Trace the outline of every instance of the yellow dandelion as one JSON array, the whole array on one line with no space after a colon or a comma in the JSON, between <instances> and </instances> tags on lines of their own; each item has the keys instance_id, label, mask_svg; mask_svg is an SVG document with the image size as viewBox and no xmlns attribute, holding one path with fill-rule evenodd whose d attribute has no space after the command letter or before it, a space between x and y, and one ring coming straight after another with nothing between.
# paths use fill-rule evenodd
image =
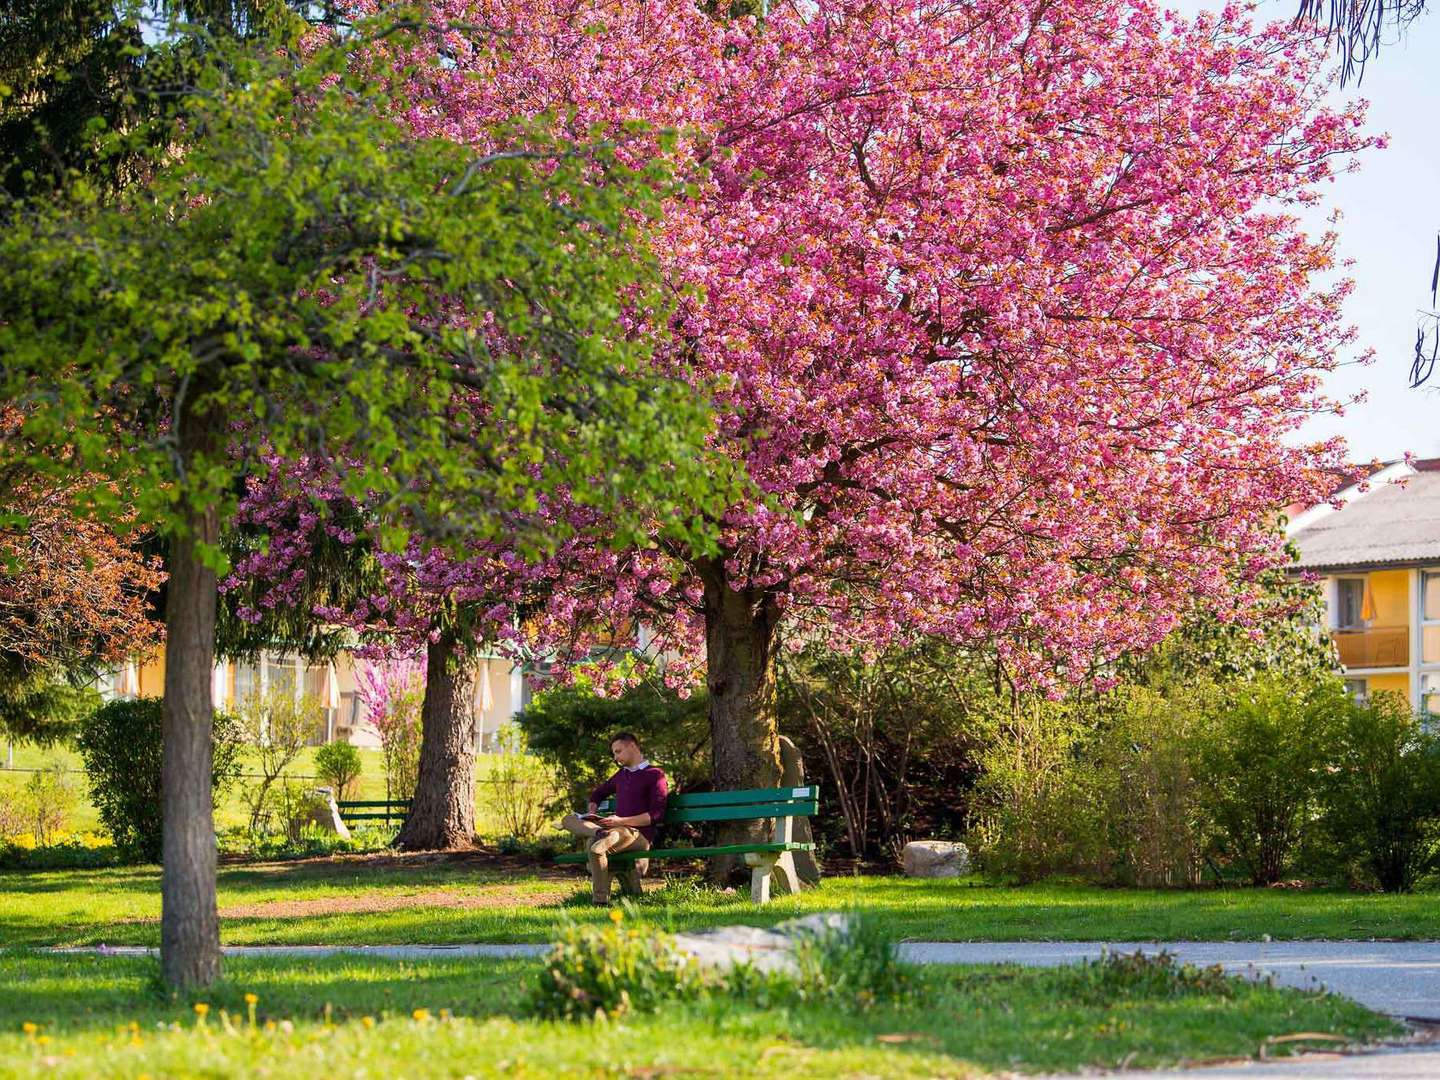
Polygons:
<instances>
[{"instance_id":1,"label":"yellow dandelion","mask_svg":"<svg viewBox=\"0 0 1440 1080\"><path fill-rule=\"evenodd\" d=\"M430 1013L428 1009L418 1008L412 1014L413 1019L418 1022L428 1021L430 1018Z\"/></svg>"},{"instance_id":2,"label":"yellow dandelion","mask_svg":"<svg viewBox=\"0 0 1440 1080\"><path fill-rule=\"evenodd\" d=\"M30 1036L34 1036L38 1030L38 1025L33 1022L26 1021L22 1025L22 1029L25 1034Z\"/></svg>"},{"instance_id":3,"label":"yellow dandelion","mask_svg":"<svg viewBox=\"0 0 1440 1080\"><path fill-rule=\"evenodd\" d=\"M623 921L624 916L623 911L617 908L618 909L612 909L609 913L609 917L612 922L618 924Z\"/></svg>"},{"instance_id":4,"label":"yellow dandelion","mask_svg":"<svg viewBox=\"0 0 1440 1080\"><path fill-rule=\"evenodd\" d=\"M38 1045L48 1045L51 1041L51 1036L42 1034L37 1036L35 1040Z\"/></svg>"},{"instance_id":5,"label":"yellow dandelion","mask_svg":"<svg viewBox=\"0 0 1440 1080\"><path fill-rule=\"evenodd\" d=\"M372 1016L366 1015L361 1018L361 1023L365 1029L369 1030L374 1028L376 1021Z\"/></svg>"},{"instance_id":6,"label":"yellow dandelion","mask_svg":"<svg viewBox=\"0 0 1440 1080\"><path fill-rule=\"evenodd\" d=\"M208 1004L201 1002L203 1003L196 1003L193 1007L196 1014L202 1018L207 1015L210 1008Z\"/></svg>"},{"instance_id":7,"label":"yellow dandelion","mask_svg":"<svg viewBox=\"0 0 1440 1080\"><path fill-rule=\"evenodd\" d=\"M244 1000L247 1005L254 1005L258 1003L259 998L254 992L244 994Z\"/></svg>"}]
</instances>

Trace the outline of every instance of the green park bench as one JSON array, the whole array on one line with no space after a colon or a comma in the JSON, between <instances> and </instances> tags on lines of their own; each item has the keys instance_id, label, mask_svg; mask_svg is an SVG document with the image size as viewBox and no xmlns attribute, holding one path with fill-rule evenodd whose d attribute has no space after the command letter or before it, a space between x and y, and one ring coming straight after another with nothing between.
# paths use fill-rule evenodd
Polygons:
<instances>
[{"instance_id":1,"label":"green park bench","mask_svg":"<svg viewBox=\"0 0 1440 1080\"><path fill-rule=\"evenodd\" d=\"M798 892L799 884L792 852L813 850L815 844L793 840L794 819L809 817L818 813L818 788L802 787L674 794L669 797L662 828L688 822L774 821L771 841L715 846L662 848L609 854L609 863L625 865L640 859L693 859L738 853L752 869L752 899L757 905L769 902L773 880L777 894ZM585 851L557 855L556 863L586 863ZM608 799L599 807L602 813L613 812L613 799Z\"/></svg>"},{"instance_id":2,"label":"green park bench","mask_svg":"<svg viewBox=\"0 0 1440 1080\"><path fill-rule=\"evenodd\" d=\"M356 821L369 820L384 820L387 824L392 821L403 822L411 804L409 800L346 800L335 802L341 819L347 826Z\"/></svg>"}]
</instances>

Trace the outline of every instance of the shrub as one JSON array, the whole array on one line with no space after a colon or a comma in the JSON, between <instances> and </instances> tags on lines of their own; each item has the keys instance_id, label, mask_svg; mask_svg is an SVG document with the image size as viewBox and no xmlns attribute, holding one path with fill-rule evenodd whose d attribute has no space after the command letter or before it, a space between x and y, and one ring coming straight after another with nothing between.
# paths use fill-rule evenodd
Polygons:
<instances>
[{"instance_id":1,"label":"shrub","mask_svg":"<svg viewBox=\"0 0 1440 1080\"><path fill-rule=\"evenodd\" d=\"M650 1012L666 1002L692 1000L708 995L715 982L711 974L674 950L672 937L661 933L624 928L621 909L612 909L610 921L599 926L566 925L546 958L540 977L526 998L527 1011L536 1016L562 1019L617 1018L632 1012Z\"/></svg>"},{"instance_id":2,"label":"shrub","mask_svg":"<svg viewBox=\"0 0 1440 1080\"><path fill-rule=\"evenodd\" d=\"M1085 714L1070 704L1031 699L998 722L990 743L980 756L984 772L976 792L977 822L973 837L986 871L1028 883L1056 873L1094 872L1106 864L1101 785L1093 775L1093 766L1080 756L1090 731Z\"/></svg>"},{"instance_id":3,"label":"shrub","mask_svg":"<svg viewBox=\"0 0 1440 1080\"><path fill-rule=\"evenodd\" d=\"M250 811L250 829L254 835L260 832L276 795L276 783L312 738L323 729L323 710L318 700L308 696L297 699L291 690L279 686L261 694L251 694L241 702L238 715L241 733L260 772L256 782L244 786L243 797Z\"/></svg>"},{"instance_id":4,"label":"shrub","mask_svg":"<svg viewBox=\"0 0 1440 1080\"><path fill-rule=\"evenodd\" d=\"M1094 761L1093 778L1099 789L1091 803L1102 817L1098 826L1104 862L1091 868L1094 877L1107 883L1150 887L1198 884L1211 831L1208 817L1202 809L1190 742L1199 722L1195 696L1170 699L1144 687L1126 686L1105 697L1101 727L1085 750L1086 759Z\"/></svg>"},{"instance_id":5,"label":"shrub","mask_svg":"<svg viewBox=\"0 0 1440 1080\"><path fill-rule=\"evenodd\" d=\"M560 800L552 769L536 757L526 752L523 732L509 724L501 733L502 754L492 759L493 763L484 780L488 808L505 836L523 844L537 837L557 811Z\"/></svg>"},{"instance_id":6,"label":"shrub","mask_svg":"<svg viewBox=\"0 0 1440 1080\"><path fill-rule=\"evenodd\" d=\"M776 683L780 731L794 740L805 761L807 779L825 784L827 800L836 810L810 822L818 837L832 846L844 845L856 859L896 863L905 843L914 838L956 836L966 828L971 794L979 771L980 734L996 701L993 689L985 684L976 663L955 649L930 644L869 657L813 645L799 652L782 652Z\"/></svg>"},{"instance_id":7,"label":"shrub","mask_svg":"<svg viewBox=\"0 0 1440 1080\"><path fill-rule=\"evenodd\" d=\"M66 820L79 799L73 785L60 764L52 763L32 773L21 793L21 814L39 846L49 845L64 828Z\"/></svg>"},{"instance_id":8,"label":"shrub","mask_svg":"<svg viewBox=\"0 0 1440 1080\"><path fill-rule=\"evenodd\" d=\"M1194 742L1194 764L1201 804L1215 824L1221 851L1243 866L1254 884L1272 884L1281 880L1298 845L1316 799L1324 751L1324 724L1343 690L1328 682L1307 689L1279 676L1266 676L1239 685L1211 701Z\"/></svg>"},{"instance_id":9,"label":"shrub","mask_svg":"<svg viewBox=\"0 0 1440 1080\"><path fill-rule=\"evenodd\" d=\"M576 804L615 768L609 754L609 739L618 730L628 730L638 735L649 758L665 769L673 790L687 790L710 777L708 702L703 692L683 700L675 692L641 684L617 698L597 698L582 681L578 686L552 688L536 696L516 718L531 752L556 769L566 789L567 798Z\"/></svg>"},{"instance_id":10,"label":"shrub","mask_svg":"<svg viewBox=\"0 0 1440 1080\"><path fill-rule=\"evenodd\" d=\"M0 869L37 870L66 869L89 869L116 865L121 859L110 837L91 832L59 835L43 845L37 845L34 836L28 833L0 840Z\"/></svg>"},{"instance_id":11,"label":"shrub","mask_svg":"<svg viewBox=\"0 0 1440 1080\"><path fill-rule=\"evenodd\" d=\"M347 741L334 741L319 747L314 756L315 768L319 777L333 791L335 799L345 799L357 784L362 771L362 758L357 748Z\"/></svg>"},{"instance_id":12,"label":"shrub","mask_svg":"<svg viewBox=\"0 0 1440 1080\"><path fill-rule=\"evenodd\" d=\"M1343 698L1334 701L1334 714L1328 728L1328 767L1321 778L1324 798L1323 826L1332 848L1342 862L1361 867L1385 892L1410 892L1419 876L1440 863L1440 736L1426 730L1401 696L1381 693L1364 704Z\"/></svg>"},{"instance_id":13,"label":"shrub","mask_svg":"<svg viewBox=\"0 0 1440 1080\"><path fill-rule=\"evenodd\" d=\"M162 846L162 795L161 786L162 740L161 701L156 697L111 701L97 710L83 726L76 743L84 761L91 795L101 820L122 856L130 860L158 862ZM212 788L217 794L239 775L241 742L235 719L218 710L214 715Z\"/></svg>"}]
</instances>

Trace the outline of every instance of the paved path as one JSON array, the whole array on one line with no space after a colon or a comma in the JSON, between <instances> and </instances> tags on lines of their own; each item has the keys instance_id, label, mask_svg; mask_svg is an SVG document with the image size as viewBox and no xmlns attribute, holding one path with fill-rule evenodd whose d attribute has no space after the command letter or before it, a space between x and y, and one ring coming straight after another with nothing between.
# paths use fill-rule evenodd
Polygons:
<instances>
[{"instance_id":1,"label":"paved path","mask_svg":"<svg viewBox=\"0 0 1440 1080\"><path fill-rule=\"evenodd\" d=\"M1110 1075L1113 1080L1126 1077L1136 1080L1353 1080L1433 1080L1440 1075L1440 1050L1429 1048L1398 1048L1359 1055L1308 1055L1299 1059L1279 1059L1268 1062L1248 1062L1225 1066L1173 1071L1130 1071Z\"/></svg>"},{"instance_id":2,"label":"paved path","mask_svg":"<svg viewBox=\"0 0 1440 1080\"><path fill-rule=\"evenodd\" d=\"M1049 943L948 943L914 942L901 945L902 957L913 962L955 964L1016 963L1049 967L1099 957L1105 948L1122 952L1167 950L1184 961L1204 966L1220 964L1233 973L1258 977L1270 974L1279 984L1307 989L1325 988L1351 998L1372 1009L1398 1016L1440 1021L1440 942L1202 942L1159 944ZM544 945L509 945L401 946L228 946L224 951L230 955L326 956L339 952L351 952L389 959L417 959L451 957L505 957L541 955ZM117 954L145 954L147 949L118 947L105 950Z\"/></svg>"}]
</instances>

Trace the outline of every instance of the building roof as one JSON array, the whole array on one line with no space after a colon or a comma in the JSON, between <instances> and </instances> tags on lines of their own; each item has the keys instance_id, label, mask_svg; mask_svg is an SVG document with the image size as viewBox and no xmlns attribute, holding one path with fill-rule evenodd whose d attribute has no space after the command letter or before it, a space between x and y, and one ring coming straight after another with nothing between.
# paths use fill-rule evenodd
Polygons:
<instances>
[{"instance_id":1,"label":"building roof","mask_svg":"<svg viewBox=\"0 0 1440 1080\"><path fill-rule=\"evenodd\" d=\"M1354 491L1341 507L1317 514L1312 510L1294 522L1289 537L1300 550L1299 569L1321 571L1440 563L1440 474L1430 461L1413 463L1419 468L1408 469L1402 485L1391 482L1375 483L1367 492Z\"/></svg>"}]
</instances>

